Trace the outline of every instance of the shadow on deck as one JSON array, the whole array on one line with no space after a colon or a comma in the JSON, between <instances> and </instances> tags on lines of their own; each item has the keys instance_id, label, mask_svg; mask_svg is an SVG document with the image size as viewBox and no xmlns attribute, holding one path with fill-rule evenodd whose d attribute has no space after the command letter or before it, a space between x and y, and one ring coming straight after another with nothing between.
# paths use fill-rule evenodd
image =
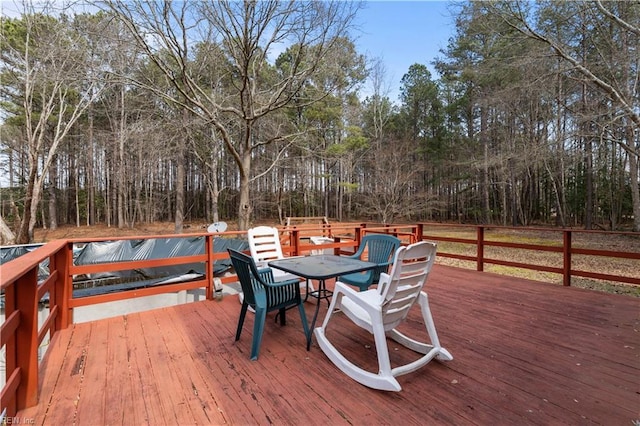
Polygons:
<instances>
[{"instance_id":1,"label":"shadow on deck","mask_svg":"<svg viewBox=\"0 0 640 426\"><path fill-rule=\"evenodd\" d=\"M289 312L285 328L268 319L258 362L249 361L253 320L248 319L240 342L233 343L240 306L235 295L221 301L198 302L75 325L56 334L43 361L39 405L19 413L21 417L42 424L414 424L629 424L640 419L640 299L607 294L436 265L427 284L432 310L442 345L452 353L454 360L445 364L435 361L416 372L398 378L403 389L399 394L371 390L347 378L327 359L315 343L307 353L302 328L295 312ZM346 321L338 321L344 328L331 330L344 352L358 351L364 367L376 367L374 339ZM411 314L406 328L424 331L417 307ZM412 354L392 346L392 359L405 361ZM309 319L313 313L313 301L306 304ZM327 307L323 304L318 321L324 317Z\"/></svg>"}]
</instances>

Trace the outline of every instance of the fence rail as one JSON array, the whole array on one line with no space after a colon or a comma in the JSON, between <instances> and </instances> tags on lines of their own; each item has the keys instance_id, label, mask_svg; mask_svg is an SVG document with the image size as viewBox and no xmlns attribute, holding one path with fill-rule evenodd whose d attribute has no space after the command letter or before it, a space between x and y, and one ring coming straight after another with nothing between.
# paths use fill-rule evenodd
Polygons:
<instances>
[{"instance_id":1,"label":"fence rail","mask_svg":"<svg viewBox=\"0 0 640 426\"><path fill-rule=\"evenodd\" d=\"M640 260L640 252L582 248L573 247L573 238L575 234L589 234L597 236L618 235L640 240L640 234L631 232L616 232L577 230L549 228L524 228L482 225L458 225L431 223L419 223L417 233L419 239L474 245L476 249L476 255L465 255L444 252L439 248L438 256L476 262L476 271L484 271L486 264L493 264L524 269L562 274L562 284L570 287L572 277L583 277L635 285L640 285L640 273L635 276L628 276L617 274L607 274L581 270L574 268L572 260L574 255L582 255L622 259ZM493 258L485 256L485 247L497 247L536 251L560 253L562 257L562 266L557 267ZM558 236L557 240L561 245L547 245L513 242L493 241L487 238L486 234L487 230L506 231L523 231L543 233L550 233ZM461 230L475 230L476 238L459 238L445 237L438 235L433 231L442 228L451 228Z\"/></svg>"}]
</instances>

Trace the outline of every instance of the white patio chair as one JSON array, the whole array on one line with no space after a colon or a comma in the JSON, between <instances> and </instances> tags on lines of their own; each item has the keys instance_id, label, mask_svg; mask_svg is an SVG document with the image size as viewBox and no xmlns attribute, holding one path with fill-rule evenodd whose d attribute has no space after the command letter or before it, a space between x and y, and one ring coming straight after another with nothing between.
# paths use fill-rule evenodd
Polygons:
<instances>
[{"instance_id":1,"label":"white patio chair","mask_svg":"<svg viewBox=\"0 0 640 426\"><path fill-rule=\"evenodd\" d=\"M310 236L310 242L315 245L318 245L334 243L334 238L319 236ZM327 249L317 249L311 250L310 254L313 255L330 254L334 254L334 248L329 248Z\"/></svg>"},{"instance_id":2,"label":"white patio chair","mask_svg":"<svg viewBox=\"0 0 640 426\"><path fill-rule=\"evenodd\" d=\"M343 372L363 385L380 390L400 391L401 387L395 377L415 371L435 358L442 361L453 359L450 353L440 345L429 306L427 294L422 290L434 262L436 254L436 244L429 242L419 242L405 247L401 247L396 251L393 266L390 274L382 273L377 288L359 292L348 285L338 281L335 287L332 302L322 325L314 330L319 346L331 361ZM373 334L376 347L379 368L379 372L370 372L349 361L328 339L326 330L332 318L342 312L356 324ZM430 343L417 341L400 332L396 329L406 318L410 309L416 302L419 304ZM413 362L392 368L386 337L390 338L423 356Z\"/></svg>"},{"instance_id":3,"label":"white patio chair","mask_svg":"<svg viewBox=\"0 0 640 426\"><path fill-rule=\"evenodd\" d=\"M268 262L272 260L283 259L284 257L277 228L266 226L258 226L248 230L248 239L251 256L259 269L262 268L268 268ZM301 280L301 278L295 275L273 268L272 269L273 277L275 282L297 279ZM306 289L307 292L313 291L313 285L309 282L301 281L300 286L302 290ZM242 295L239 300L242 302ZM306 302L307 294L304 299Z\"/></svg>"}]
</instances>

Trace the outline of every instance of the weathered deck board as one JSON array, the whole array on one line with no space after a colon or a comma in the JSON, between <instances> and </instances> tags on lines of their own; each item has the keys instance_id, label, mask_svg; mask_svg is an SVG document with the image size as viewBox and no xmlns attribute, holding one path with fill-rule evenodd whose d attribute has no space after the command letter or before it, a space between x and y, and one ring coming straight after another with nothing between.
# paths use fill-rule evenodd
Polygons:
<instances>
[{"instance_id":1,"label":"weathered deck board","mask_svg":"<svg viewBox=\"0 0 640 426\"><path fill-rule=\"evenodd\" d=\"M249 361L253 321L248 315L240 342L233 342L240 306L235 295L220 301L207 301L144 312L74 326L57 334L43 362L40 404L19 414L40 424L378 424L629 424L640 417L640 300L627 296L611 295L436 265L428 283L429 299L441 342L455 358L449 363L434 362L418 371L398 378L404 390L398 393L378 392L359 385L338 371L315 344L307 353L298 311L287 311L287 326L281 327L269 315L258 362ZM373 338L338 315L329 335L343 352L356 356L362 367L377 368ZM404 328L411 334L425 333L417 308ZM416 355L390 344L392 362L405 362ZM307 303L307 317L311 317L315 305ZM322 303L319 321L324 317L327 305Z\"/></svg>"},{"instance_id":2,"label":"weathered deck board","mask_svg":"<svg viewBox=\"0 0 640 426\"><path fill-rule=\"evenodd\" d=\"M107 407L105 399L107 398L106 389L107 380L110 376L118 374L116 371L107 371L106 356L109 346L122 344L117 341L110 341L108 332L110 325L116 326L114 322L110 321L97 321L91 324L91 329L90 338L87 345L84 349L86 354L85 361L79 393L79 399L76 414L76 421L80 424L89 424L93 418L104 418Z\"/></svg>"},{"instance_id":3,"label":"weathered deck board","mask_svg":"<svg viewBox=\"0 0 640 426\"><path fill-rule=\"evenodd\" d=\"M143 324L139 315L129 315L124 323L125 323L128 376L128 381L123 380L123 386L130 386L133 394L129 409L123 408L123 414L123 424L161 424L169 419L161 410L160 383L154 380L147 380L153 373L151 362L148 352ZM131 420L124 417L130 414Z\"/></svg>"},{"instance_id":4,"label":"weathered deck board","mask_svg":"<svg viewBox=\"0 0 640 426\"><path fill-rule=\"evenodd\" d=\"M58 416L69 419L75 419L78 395L84 373L85 359L84 349L88 344L91 331L91 327L83 327L77 330L67 330L63 333L58 333L52 341L41 365L40 384L41 389L55 389L59 387L67 387L67 392L41 392L39 400L40 416L43 420L47 420L51 409L55 409Z\"/></svg>"}]
</instances>

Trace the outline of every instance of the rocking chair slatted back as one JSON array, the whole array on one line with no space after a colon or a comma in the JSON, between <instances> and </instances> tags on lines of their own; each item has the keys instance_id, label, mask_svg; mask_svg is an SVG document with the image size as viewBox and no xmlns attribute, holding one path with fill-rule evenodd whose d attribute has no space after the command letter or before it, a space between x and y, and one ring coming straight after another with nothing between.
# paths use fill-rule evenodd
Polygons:
<instances>
[{"instance_id":1,"label":"rocking chair slatted back","mask_svg":"<svg viewBox=\"0 0 640 426\"><path fill-rule=\"evenodd\" d=\"M384 301L382 308L385 330L393 329L405 319L411 307L415 304L426 281L432 266L435 260L437 247L435 243L427 243L408 247L402 247L397 251L392 270L389 275L382 273L378 290Z\"/></svg>"}]
</instances>

